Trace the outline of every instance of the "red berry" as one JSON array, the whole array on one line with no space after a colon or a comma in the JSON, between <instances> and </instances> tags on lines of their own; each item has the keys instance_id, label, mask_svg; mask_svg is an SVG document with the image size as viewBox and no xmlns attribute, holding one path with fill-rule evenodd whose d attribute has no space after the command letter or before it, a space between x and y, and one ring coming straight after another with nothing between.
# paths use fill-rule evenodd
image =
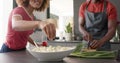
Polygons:
<instances>
[{"instance_id":1,"label":"red berry","mask_svg":"<svg viewBox=\"0 0 120 63\"><path fill-rule=\"evenodd\" d=\"M43 43L42 41L42 46L47 46L47 42L45 40Z\"/></svg>"}]
</instances>

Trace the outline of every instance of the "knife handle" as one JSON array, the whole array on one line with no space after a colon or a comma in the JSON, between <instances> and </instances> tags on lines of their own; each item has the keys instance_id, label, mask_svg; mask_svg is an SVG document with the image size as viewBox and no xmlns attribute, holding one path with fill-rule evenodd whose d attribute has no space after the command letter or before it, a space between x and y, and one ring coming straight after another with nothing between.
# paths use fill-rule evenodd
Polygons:
<instances>
[{"instance_id":1,"label":"knife handle","mask_svg":"<svg viewBox=\"0 0 120 63\"><path fill-rule=\"evenodd\" d=\"M90 41L88 41L88 44L87 49L90 49Z\"/></svg>"}]
</instances>

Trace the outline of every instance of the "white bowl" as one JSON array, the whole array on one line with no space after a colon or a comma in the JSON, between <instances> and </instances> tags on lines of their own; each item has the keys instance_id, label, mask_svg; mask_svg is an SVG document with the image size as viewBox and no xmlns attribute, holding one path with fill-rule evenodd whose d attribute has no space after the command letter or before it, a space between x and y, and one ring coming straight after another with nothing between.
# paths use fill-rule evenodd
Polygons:
<instances>
[{"instance_id":1,"label":"white bowl","mask_svg":"<svg viewBox=\"0 0 120 63\"><path fill-rule=\"evenodd\" d=\"M74 52L72 51L76 48L74 47L72 47L68 50L56 52L37 52L33 51L29 48L28 47L28 51L36 58L40 61L62 61L63 59L64 58L70 54L72 52Z\"/></svg>"}]
</instances>

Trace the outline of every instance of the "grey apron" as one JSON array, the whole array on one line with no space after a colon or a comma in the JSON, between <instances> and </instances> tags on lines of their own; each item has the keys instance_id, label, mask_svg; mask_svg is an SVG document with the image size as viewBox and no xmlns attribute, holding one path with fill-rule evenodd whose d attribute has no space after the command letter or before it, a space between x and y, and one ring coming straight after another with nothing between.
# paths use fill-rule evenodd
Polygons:
<instances>
[{"instance_id":1,"label":"grey apron","mask_svg":"<svg viewBox=\"0 0 120 63\"><path fill-rule=\"evenodd\" d=\"M107 13L106 13L106 1L104 1L104 11L101 12L93 13L87 10L87 8L88 8L89 4L86 6L86 10L85 10L85 28L93 36L93 39L98 39L98 40L101 39L103 36L105 36L106 33L107 33L108 30L108 23L107 23L108 22ZM109 41L105 42L105 44L104 45L102 45L102 47L98 48L97 50L110 50L111 49L110 42ZM90 3L90 2L89 2Z\"/></svg>"}]
</instances>

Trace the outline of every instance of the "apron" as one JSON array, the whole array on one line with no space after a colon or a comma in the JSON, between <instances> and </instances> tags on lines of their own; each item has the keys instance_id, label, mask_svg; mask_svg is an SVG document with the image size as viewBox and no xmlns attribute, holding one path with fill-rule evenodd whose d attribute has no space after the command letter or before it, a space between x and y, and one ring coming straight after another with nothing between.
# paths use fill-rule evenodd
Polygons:
<instances>
[{"instance_id":1,"label":"apron","mask_svg":"<svg viewBox=\"0 0 120 63\"><path fill-rule=\"evenodd\" d=\"M85 10L85 28L93 36L93 39L96 39L98 40L101 39L102 37L104 37L108 30L108 18L107 18L107 13L106 13L106 1L104 1L104 10L102 12L93 13L87 10L89 4L86 6L86 10ZM97 48L97 50L110 50L111 49L110 42L108 41L103 44L102 47L99 48ZM90 3L90 2L89 2Z\"/></svg>"}]
</instances>

